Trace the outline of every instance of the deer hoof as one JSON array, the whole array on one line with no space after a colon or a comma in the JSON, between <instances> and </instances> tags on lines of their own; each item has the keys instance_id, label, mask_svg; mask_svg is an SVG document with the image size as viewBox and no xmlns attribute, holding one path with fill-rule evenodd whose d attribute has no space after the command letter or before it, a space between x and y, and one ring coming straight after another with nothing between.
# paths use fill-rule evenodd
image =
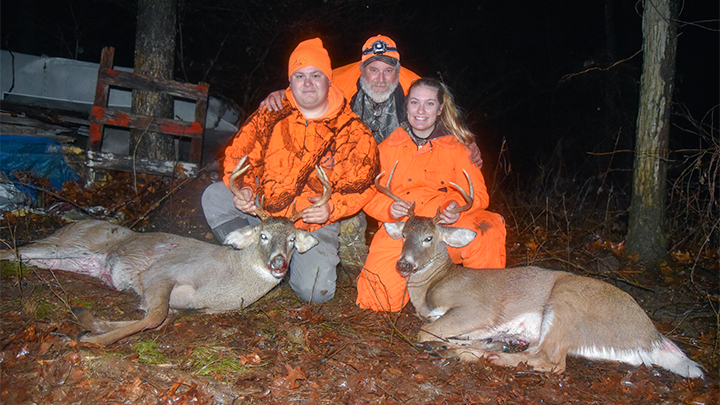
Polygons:
<instances>
[{"instance_id":1,"label":"deer hoof","mask_svg":"<svg viewBox=\"0 0 720 405\"><path fill-rule=\"evenodd\" d=\"M84 330L85 332L89 331L94 332L95 330L95 318L92 312L84 308L80 307L75 307L71 309L73 313ZM84 336L81 333L80 337Z\"/></svg>"},{"instance_id":2,"label":"deer hoof","mask_svg":"<svg viewBox=\"0 0 720 405\"><path fill-rule=\"evenodd\" d=\"M86 342L87 336L92 334L91 333L91 332L87 330L86 330L84 331L83 331L78 335L76 340L80 342Z\"/></svg>"},{"instance_id":3,"label":"deer hoof","mask_svg":"<svg viewBox=\"0 0 720 405\"><path fill-rule=\"evenodd\" d=\"M435 353L440 350L447 350L448 346L444 342L438 341L428 341L426 342L421 342L418 346L423 352L428 353Z\"/></svg>"}]
</instances>

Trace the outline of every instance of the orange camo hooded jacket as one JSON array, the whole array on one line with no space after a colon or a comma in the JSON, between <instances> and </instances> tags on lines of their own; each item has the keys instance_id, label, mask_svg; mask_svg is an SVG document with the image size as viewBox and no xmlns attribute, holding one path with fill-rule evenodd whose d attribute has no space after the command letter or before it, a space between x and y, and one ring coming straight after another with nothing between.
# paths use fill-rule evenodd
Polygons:
<instances>
[{"instance_id":1,"label":"orange camo hooded jacket","mask_svg":"<svg viewBox=\"0 0 720 405\"><path fill-rule=\"evenodd\" d=\"M309 224L299 220L294 224L300 229L311 232L323 226L359 212L375 193L373 182L379 167L378 148L373 136L362 122L351 110L341 92L336 86L331 85L328 94L329 107L325 116L307 121L296 105L291 90L287 89L282 111L272 112L264 108L253 113L235 136L231 144L225 151L224 180L227 186L230 175L242 157L248 155L249 170L238 181L238 187L250 187L256 196L262 199L265 211L274 216L290 216L294 200L298 212L311 204L307 198L321 196L323 189L313 166L320 164L327 174L332 186L332 196L330 202L331 214L326 224Z\"/></svg>"}]
</instances>

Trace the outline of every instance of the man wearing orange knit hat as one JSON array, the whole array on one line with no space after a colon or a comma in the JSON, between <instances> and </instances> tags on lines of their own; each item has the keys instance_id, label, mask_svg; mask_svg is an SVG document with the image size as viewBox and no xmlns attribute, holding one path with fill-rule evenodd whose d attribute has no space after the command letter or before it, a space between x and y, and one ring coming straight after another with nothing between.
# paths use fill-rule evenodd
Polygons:
<instances>
[{"instance_id":1,"label":"man wearing orange knit hat","mask_svg":"<svg viewBox=\"0 0 720 405\"><path fill-rule=\"evenodd\" d=\"M250 116L235 136L225 153L223 182L212 183L203 193L202 204L206 219L217 239L222 242L229 233L245 226L260 223L260 219L254 215L256 205L262 200L264 210L271 215L289 217L294 209L302 212L302 217L294 224L297 228L311 233L320 243L305 253L294 252L290 264L290 285L300 298L310 302L325 302L332 298L335 292L339 226L338 221L342 218L354 215L373 197L375 191L371 187L379 166L377 145L371 133L350 108L341 90L331 83L333 75L329 56L318 37L300 43L290 56L288 67L289 86L284 92L285 97L278 112L261 108ZM237 181L240 196L233 196L228 187L230 175L244 155L250 167ZM310 206L318 201L323 189L315 170L316 165L321 166L330 181L332 193L329 201L319 206Z\"/></svg>"}]
</instances>

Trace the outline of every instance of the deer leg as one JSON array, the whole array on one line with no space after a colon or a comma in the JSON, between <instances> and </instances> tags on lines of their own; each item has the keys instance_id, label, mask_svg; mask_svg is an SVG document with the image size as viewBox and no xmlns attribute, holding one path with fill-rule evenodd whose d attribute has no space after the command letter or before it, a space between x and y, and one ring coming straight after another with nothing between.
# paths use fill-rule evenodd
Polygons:
<instances>
[{"instance_id":1,"label":"deer leg","mask_svg":"<svg viewBox=\"0 0 720 405\"><path fill-rule=\"evenodd\" d=\"M459 341L467 339L483 339L489 336L491 332L487 329L491 320L483 318L482 314L476 313L472 308L464 307L456 307L448 310L436 320L423 326L418 334L418 341L422 342L452 339L453 341Z\"/></svg>"},{"instance_id":2,"label":"deer leg","mask_svg":"<svg viewBox=\"0 0 720 405\"><path fill-rule=\"evenodd\" d=\"M516 353L505 353L487 349L484 341L475 341L466 346L449 346L436 351L433 353L439 356L446 358L453 358L465 362L474 362L479 360L484 357L490 363L497 366L514 367L521 363L526 363L536 371L543 372L563 373L566 367L566 352L551 359L545 351L536 352L528 351Z\"/></svg>"},{"instance_id":3,"label":"deer leg","mask_svg":"<svg viewBox=\"0 0 720 405\"><path fill-rule=\"evenodd\" d=\"M136 321L112 322L101 322L102 326L111 330L108 332L98 335L89 335L83 336L80 340L84 342L108 345L126 337L144 330L157 328L168 318L169 308L169 299L173 286L172 284L167 284L157 289L151 289L153 295L145 298L146 313L144 318Z\"/></svg>"},{"instance_id":4,"label":"deer leg","mask_svg":"<svg viewBox=\"0 0 720 405\"><path fill-rule=\"evenodd\" d=\"M533 353L529 351L517 353L492 353L487 356L490 363L496 365L510 367L514 367L523 362L532 367L535 371L561 373L565 371L566 365L566 351L558 356L549 357L547 352L543 351Z\"/></svg>"},{"instance_id":5,"label":"deer leg","mask_svg":"<svg viewBox=\"0 0 720 405\"><path fill-rule=\"evenodd\" d=\"M462 362L477 362L482 358L486 358L492 355L493 352L483 350L471 347L457 347L439 351L436 353L443 358L447 358L456 359Z\"/></svg>"},{"instance_id":6,"label":"deer leg","mask_svg":"<svg viewBox=\"0 0 720 405\"><path fill-rule=\"evenodd\" d=\"M62 269L57 265L63 258L59 257L59 244L48 242L41 240L29 245L24 246L17 249L17 256L15 250L0 250L0 260L14 262L19 258L20 261L42 268Z\"/></svg>"},{"instance_id":7,"label":"deer leg","mask_svg":"<svg viewBox=\"0 0 720 405\"><path fill-rule=\"evenodd\" d=\"M465 362L475 362L484 357L488 358L492 356L496 353L497 349L492 343L485 340L477 340L469 341L461 345L453 344L445 344L433 353L435 355L446 358L450 358ZM429 344L436 343L434 342L429 342Z\"/></svg>"},{"instance_id":8,"label":"deer leg","mask_svg":"<svg viewBox=\"0 0 720 405\"><path fill-rule=\"evenodd\" d=\"M98 334L106 332L108 330L104 330L98 327L99 320L95 317L93 313L85 308L81 307L73 307L72 311L82 327L84 331L89 331L94 334Z\"/></svg>"},{"instance_id":9,"label":"deer leg","mask_svg":"<svg viewBox=\"0 0 720 405\"><path fill-rule=\"evenodd\" d=\"M489 339L475 340L446 339L445 341L427 341L419 343L417 347L421 348L423 351L443 357L457 357L452 350L470 350L486 352L507 352L509 346L507 342Z\"/></svg>"},{"instance_id":10,"label":"deer leg","mask_svg":"<svg viewBox=\"0 0 720 405\"><path fill-rule=\"evenodd\" d=\"M85 330L97 335L103 334L135 323L138 321L137 320L127 321L109 321L98 318L90 311L81 307L76 307L72 309L80 324ZM157 328L161 328L165 327L171 323L176 312L170 309L166 318Z\"/></svg>"}]
</instances>

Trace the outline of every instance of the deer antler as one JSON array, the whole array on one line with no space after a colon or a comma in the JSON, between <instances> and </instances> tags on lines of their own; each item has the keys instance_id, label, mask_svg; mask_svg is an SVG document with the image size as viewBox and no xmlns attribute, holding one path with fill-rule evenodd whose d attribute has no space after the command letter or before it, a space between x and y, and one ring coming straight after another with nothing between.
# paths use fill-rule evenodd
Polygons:
<instances>
[{"instance_id":1,"label":"deer antler","mask_svg":"<svg viewBox=\"0 0 720 405\"><path fill-rule=\"evenodd\" d=\"M232 173L230 177L228 182L230 191L239 198L241 198L240 189L237 185L236 180L249 169L250 165L249 164L242 167L245 163L247 159L248 155L245 155L238 163L235 169ZM263 203L261 198L260 205L255 207L255 215L259 217L264 222L270 215L266 213L262 207Z\"/></svg>"},{"instance_id":2,"label":"deer antler","mask_svg":"<svg viewBox=\"0 0 720 405\"><path fill-rule=\"evenodd\" d=\"M329 201L331 196L331 184L327 175L321 166L315 165L316 172L318 177L320 181L323 186L323 193L320 200L307 207L299 212L295 209L295 201L293 204L292 214L288 219L292 222L294 222L301 218L303 214L308 208L315 207L319 207L323 205Z\"/></svg>"},{"instance_id":3,"label":"deer antler","mask_svg":"<svg viewBox=\"0 0 720 405\"><path fill-rule=\"evenodd\" d=\"M375 184L377 189L384 194L392 199L397 202L404 202L404 200L391 192L390 188L390 184L396 168L399 162L400 161L396 161L390 174L385 187L380 185L379 180L385 172L384 171L377 175L375 179ZM415 203L413 202L407 213L408 218L412 218L415 214L414 213Z\"/></svg>"},{"instance_id":4,"label":"deer antler","mask_svg":"<svg viewBox=\"0 0 720 405\"><path fill-rule=\"evenodd\" d=\"M472 181L467 173L463 168L463 172L469 184L469 194L465 192L463 188L452 182L448 182L452 185L460 192L466 202L466 205L453 208L454 209L447 210L452 213L459 213L468 210L472 206L474 199L474 189Z\"/></svg>"},{"instance_id":5,"label":"deer antler","mask_svg":"<svg viewBox=\"0 0 720 405\"><path fill-rule=\"evenodd\" d=\"M380 185L379 180L385 173L385 171L382 172L375 177L375 184L377 189L381 192L395 201L400 202L405 201L398 197L390 191L390 184L396 168L399 162L397 160L390 174L385 187Z\"/></svg>"},{"instance_id":6,"label":"deer antler","mask_svg":"<svg viewBox=\"0 0 720 405\"><path fill-rule=\"evenodd\" d=\"M465 205L452 208L446 210L447 212L455 214L463 212L468 210L472 206L474 199L474 189L472 181L467 173L463 168L463 172L469 184L469 195L464 191L465 190L454 182L448 182L453 186L460 192L466 202ZM433 220L436 224L440 219L441 210L438 206L438 210Z\"/></svg>"}]
</instances>

